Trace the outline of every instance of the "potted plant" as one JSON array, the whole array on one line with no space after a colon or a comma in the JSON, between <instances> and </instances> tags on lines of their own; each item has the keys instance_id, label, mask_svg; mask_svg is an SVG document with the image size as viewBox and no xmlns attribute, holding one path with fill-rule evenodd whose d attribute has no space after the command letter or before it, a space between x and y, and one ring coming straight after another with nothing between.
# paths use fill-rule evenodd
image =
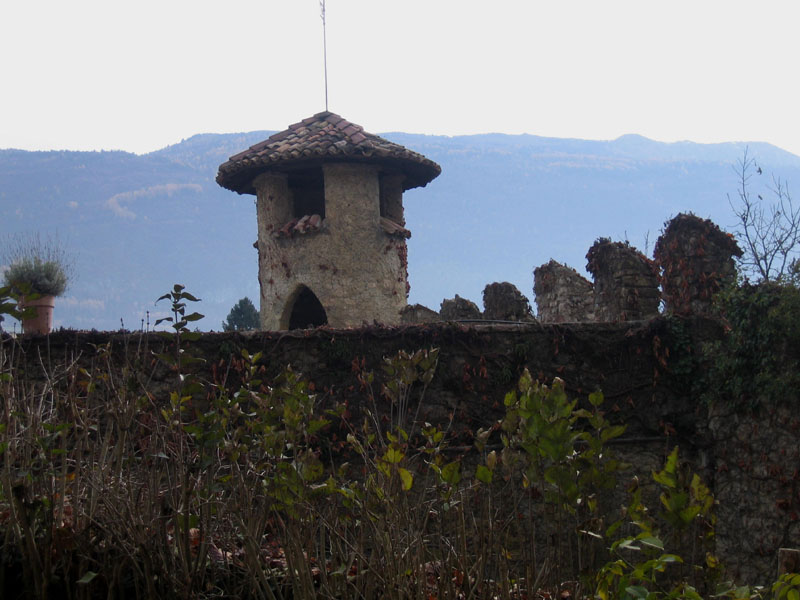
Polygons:
<instances>
[{"instance_id":1,"label":"potted plant","mask_svg":"<svg viewBox=\"0 0 800 600\"><path fill-rule=\"evenodd\" d=\"M36 234L31 236L14 236L6 245L4 256L5 270L3 274L4 282L16 295L24 312L22 320L23 332L45 334L51 331L55 297L62 295L66 290L72 277L72 260L56 237L43 240Z\"/></svg>"}]
</instances>

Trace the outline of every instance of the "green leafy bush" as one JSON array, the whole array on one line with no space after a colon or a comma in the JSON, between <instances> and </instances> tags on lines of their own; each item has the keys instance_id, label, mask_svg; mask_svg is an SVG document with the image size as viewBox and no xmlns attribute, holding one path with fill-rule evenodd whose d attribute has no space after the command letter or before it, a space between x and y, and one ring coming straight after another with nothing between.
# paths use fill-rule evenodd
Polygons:
<instances>
[{"instance_id":1,"label":"green leafy bush","mask_svg":"<svg viewBox=\"0 0 800 600\"><path fill-rule=\"evenodd\" d=\"M642 500L642 492L637 479L629 488L629 501L622 518L611 525L604 535L609 542L612 559L600 568L595 576L597 597L603 600L632 600L638 598L650 600L673 598L700 600L702 592L714 591L721 595L731 590L730 584L717 586L721 573L721 566L713 551L715 517L713 511L714 497L698 476L690 472L679 460L679 453L677 445L668 457L662 470L651 475L661 490L660 498L661 510L655 517Z\"/></svg>"},{"instance_id":2,"label":"green leafy bush","mask_svg":"<svg viewBox=\"0 0 800 600\"><path fill-rule=\"evenodd\" d=\"M551 386L539 384L525 368L516 389L505 395L506 416L500 423L503 448L500 460L506 477L517 476L523 489L530 489L543 500L542 514L562 535L556 534L551 557L556 575L565 575L564 571L585 576L594 565L603 526L603 517L600 500L601 492L612 489L617 483L617 474L628 466L616 460L607 444L624 433L626 426L610 424L601 409L605 397L598 390L588 396L590 409L578 407L578 399L570 400L567 396L563 381L557 377ZM492 479L479 465L477 477L488 484ZM495 471L488 460L484 470Z\"/></svg>"}]
</instances>

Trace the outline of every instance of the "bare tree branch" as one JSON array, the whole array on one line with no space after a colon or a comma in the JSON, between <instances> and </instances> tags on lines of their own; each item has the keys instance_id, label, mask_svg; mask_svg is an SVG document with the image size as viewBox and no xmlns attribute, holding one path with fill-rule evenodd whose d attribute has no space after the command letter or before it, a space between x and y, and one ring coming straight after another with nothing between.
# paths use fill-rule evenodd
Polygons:
<instances>
[{"instance_id":1,"label":"bare tree branch","mask_svg":"<svg viewBox=\"0 0 800 600\"><path fill-rule=\"evenodd\" d=\"M737 203L728 194L728 200L734 214L737 218L736 235L745 252L739 260L740 269L746 277L752 277L758 281L795 281L798 275L798 256L800 252L800 206L795 206L790 194L788 184L773 175L773 186L769 188L773 198L771 202L765 200L761 194L751 195L750 188L753 173L760 175L762 171L753 158L749 157L747 148L734 168L739 181Z\"/></svg>"}]
</instances>

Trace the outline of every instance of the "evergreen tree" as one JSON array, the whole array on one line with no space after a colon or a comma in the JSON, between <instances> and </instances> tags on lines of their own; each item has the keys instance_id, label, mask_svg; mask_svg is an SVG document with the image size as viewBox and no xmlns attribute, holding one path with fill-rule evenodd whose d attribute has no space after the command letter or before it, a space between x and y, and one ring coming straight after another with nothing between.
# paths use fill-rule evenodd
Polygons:
<instances>
[{"instance_id":1,"label":"evergreen tree","mask_svg":"<svg viewBox=\"0 0 800 600\"><path fill-rule=\"evenodd\" d=\"M222 322L223 331L232 331L255 330L260 329L260 321L259 314L252 302L248 297L244 297L237 302L232 309L223 323Z\"/></svg>"}]
</instances>

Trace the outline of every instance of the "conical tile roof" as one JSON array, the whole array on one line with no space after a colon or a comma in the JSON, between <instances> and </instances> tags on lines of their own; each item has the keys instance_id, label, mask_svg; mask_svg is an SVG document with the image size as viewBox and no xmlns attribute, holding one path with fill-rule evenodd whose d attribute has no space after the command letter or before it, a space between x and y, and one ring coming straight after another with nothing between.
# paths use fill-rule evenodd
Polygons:
<instances>
[{"instance_id":1,"label":"conical tile roof","mask_svg":"<svg viewBox=\"0 0 800 600\"><path fill-rule=\"evenodd\" d=\"M328 162L358 162L382 165L405 174L404 189L409 189L425 185L440 174L441 170L438 164L404 147L364 131L362 127L352 123L336 114L325 111L299 122L240 153L233 156L220 166L216 180L219 185L239 193L255 194L252 182L257 175L270 169L289 170L308 167Z\"/></svg>"}]
</instances>

